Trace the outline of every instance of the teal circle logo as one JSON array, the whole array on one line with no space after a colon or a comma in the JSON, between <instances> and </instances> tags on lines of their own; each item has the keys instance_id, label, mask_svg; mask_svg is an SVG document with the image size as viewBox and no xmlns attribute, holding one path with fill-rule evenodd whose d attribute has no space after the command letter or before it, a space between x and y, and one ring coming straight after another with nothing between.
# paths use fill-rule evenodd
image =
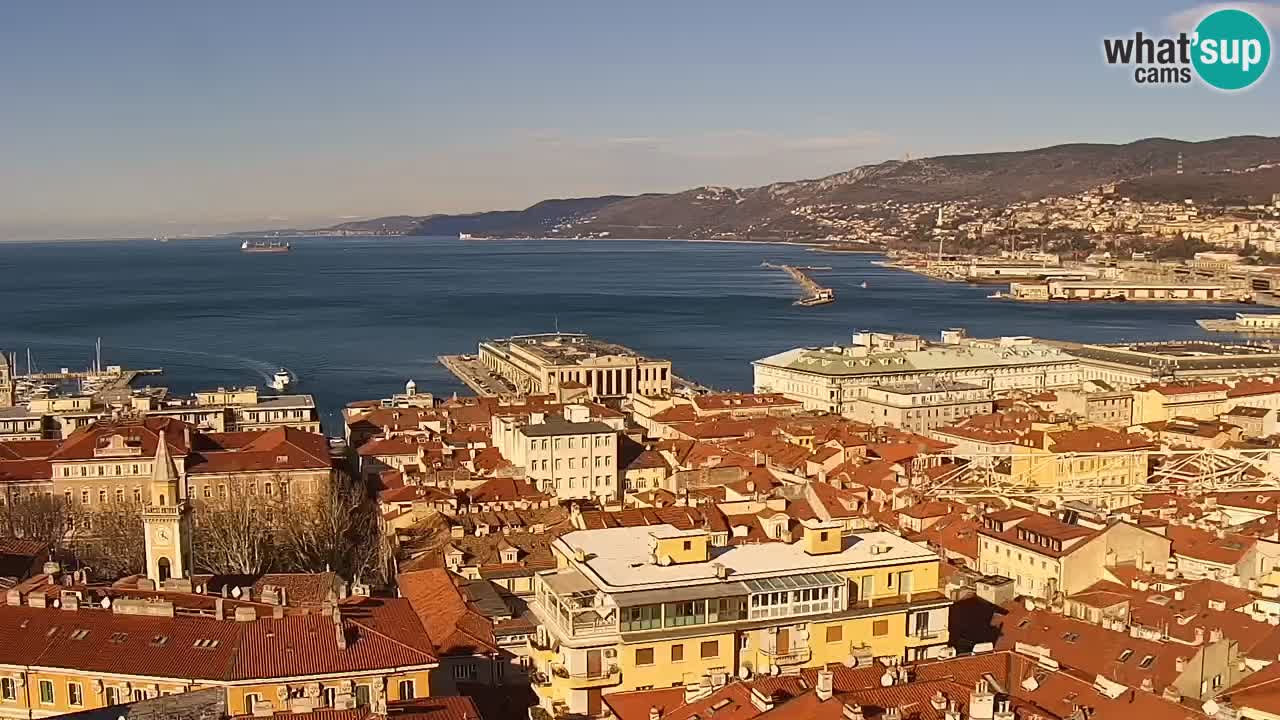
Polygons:
<instances>
[{"instance_id":1,"label":"teal circle logo","mask_svg":"<svg viewBox=\"0 0 1280 720\"><path fill-rule=\"evenodd\" d=\"M1202 80L1214 88L1230 91L1243 89L1253 84L1264 74L1270 59L1270 38L1265 26L1250 13L1236 9L1221 9L1206 16L1196 27L1192 62Z\"/></svg>"}]
</instances>

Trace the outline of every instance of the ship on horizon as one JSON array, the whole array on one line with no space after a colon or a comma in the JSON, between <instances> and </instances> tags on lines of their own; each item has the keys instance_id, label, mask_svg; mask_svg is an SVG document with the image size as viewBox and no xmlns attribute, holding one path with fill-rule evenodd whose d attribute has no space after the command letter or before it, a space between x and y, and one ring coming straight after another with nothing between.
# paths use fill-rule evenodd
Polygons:
<instances>
[{"instance_id":1,"label":"ship on horizon","mask_svg":"<svg viewBox=\"0 0 1280 720\"><path fill-rule=\"evenodd\" d=\"M291 249L291 245L287 242L275 241L271 242L263 241L255 241L245 240L241 245L241 251L248 253L288 253Z\"/></svg>"}]
</instances>

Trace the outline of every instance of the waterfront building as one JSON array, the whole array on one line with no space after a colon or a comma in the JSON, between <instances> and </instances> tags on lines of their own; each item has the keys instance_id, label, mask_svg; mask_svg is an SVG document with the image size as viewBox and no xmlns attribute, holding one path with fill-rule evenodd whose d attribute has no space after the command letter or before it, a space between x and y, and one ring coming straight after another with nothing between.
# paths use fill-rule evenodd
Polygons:
<instances>
[{"instance_id":1,"label":"waterfront building","mask_svg":"<svg viewBox=\"0 0 1280 720\"><path fill-rule=\"evenodd\" d=\"M313 433L321 432L319 416L314 398L310 394L260 396L257 387L219 388L215 390L196 392L192 398L170 399L158 399L143 395L134 397L131 404L134 409L146 415L176 418L203 430L215 432L251 432L264 430L279 426L290 427Z\"/></svg>"},{"instance_id":2,"label":"waterfront building","mask_svg":"<svg viewBox=\"0 0 1280 720\"><path fill-rule=\"evenodd\" d=\"M1126 300L1151 301L1186 301L1199 302L1225 300L1226 286L1214 284L1153 283L1112 281L1106 280L1084 281L1049 280L1047 291L1050 299L1083 300L1104 300L1122 298Z\"/></svg>"},{"instance_id":3,"label":"waterfront building","mask_svg":"<svg viewBox=\"0 0 1280 720\"><path fill-rule=\"evenodd\" d=\"M950 425L970 416L986 414L993 411L992 392L984 385L928 379L916 382L894 385L879 385L865 388L849 414L852 419L874 425L886 425L918 433L922 433L944 425Z\"/></svg>"},{"instance_id":4,"label":"waterfront building","mask_svg":"<svg viewBox=\"0 0 1280 720\"><path fill-rule=\"evenodd\" d=\"M754 362L754 386L757 393L778 393L803 403L806 409L852 415L869 386L890 386L931 381L968 383L989 388L992 392L1020 389L1039 389L1075 386L1080 380L1078 360L1054 347L1026 337L1004 337L992 340L966 339L961 331L945 331L941 343L928 343L918 337L873 333L856 333L850 346L792 349Z\"/></svg>"},{"instance_id":5,"label":"waterfront building","mask_svg":"<svg viewBox=\"0 0 1280 720\"><path fill-rule=\"evenodd\" d=\"M561 413L532 412L526 416L494 415L492 440L499 452L515 466L524 468L525 478L542 492L562 500L573 499L615 500L621 497L619 462L619 437L625 421L620 417L603 417L593 420L591 408L585 405L565 405Z\"/></svg>"},{"instance_id":6,"label":"waterfront building","mask_svg":"<svg viewBox=\"0 0 1280 720\"><path fill-rule=\"evenodd\" d=\"M647 395L666 395L671 393L673 380L670 360L649 358L623 346L574 333L549 333L511 337L480 342L477 359L490 371L508 381L522 394L551 394L561 401L584 391L586 398L594 401L623 399L632 394Z\"/></svg>"},{"instance_id":7,"label":"waterfront building","mask_svg":"<svg viewBox=\"0 0 1280 720\"><path fill-rule=\"evenodd\" d=\"M1210 382L1243 381L1249 377L1280 375L1280 350L1267 345L1202 341L1157 341L1150 342L1099 344L1057 343L1061 350L1079 360L1080 380L1101 380L1117 388L1122 388L1156 382L1187 381L1206 381Z\"/></svg>"},{"instance_id":8,"label":"waterfront building","mask_svg":"<svg viewBox=\"0 0 1280 720\"><path fill-rule=\"evenodd\" d=\"M551 712L599 714L602 692L688 685L725 677L764 675L835 663L902 662L938 656L947 650L949 601L939 590L939 557L927 548L886 532L844 533L840 522L805 520L794 542L766 541L728 546L728 530L682 529L666 525L579 530L562 535L551 544L560 568L535 575L535 601L531 606L540 624L531 646L539 704Z\"/></svg>"}]
</instances>

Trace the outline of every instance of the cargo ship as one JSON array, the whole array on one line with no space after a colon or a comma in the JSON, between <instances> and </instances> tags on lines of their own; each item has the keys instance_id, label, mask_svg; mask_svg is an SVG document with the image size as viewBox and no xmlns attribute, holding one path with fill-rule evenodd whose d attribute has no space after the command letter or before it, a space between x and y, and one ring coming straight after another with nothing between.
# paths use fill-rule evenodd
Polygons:
<instances>
[{"instance_id":1,"label":"cargo ship","mask_svg":"<svg viewBox=\"0 0 1280 720\"><path fill-rule=\"evenodd\" d=\"M289 243L277 241L273 242L259 241L251 241L247 240L242 243L241 248L242 252L251 253L286 253L290 251L291 247Z\"/></svg>"},{"instance_id":2,"label":"cargo ship","mask_svg":"<svg viewBox=\"0 0 1280 720\"><path fill-rule=\"evenodd\" d=\"M1280 335L1280 314L1249 313L1237 313L1233 319L1205 319L1197 320L1197 324L1203 329L1213 332L1224 332L1246 334Z\"/></svg>"}]
</instances>

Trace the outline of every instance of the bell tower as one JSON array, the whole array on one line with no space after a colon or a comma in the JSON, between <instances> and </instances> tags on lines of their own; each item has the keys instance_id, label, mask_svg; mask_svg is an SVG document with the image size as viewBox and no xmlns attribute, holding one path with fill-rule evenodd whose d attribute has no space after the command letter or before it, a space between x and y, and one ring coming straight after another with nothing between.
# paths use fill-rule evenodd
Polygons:
<instances>
[{"instance_id":1,"label":"bell tower","mask_svg":"<svg viewBox=\"0 0 1280 720\"><path fill-rule=\"evenodd\" d=\"M183 502L180 496L181 480L170 453L165 431L160 432L142 515L143 519L147 577L159 588L165 579L186 577L190 574L185 562L188 553L189 533Z\"/></svg>"}]
</instances>

